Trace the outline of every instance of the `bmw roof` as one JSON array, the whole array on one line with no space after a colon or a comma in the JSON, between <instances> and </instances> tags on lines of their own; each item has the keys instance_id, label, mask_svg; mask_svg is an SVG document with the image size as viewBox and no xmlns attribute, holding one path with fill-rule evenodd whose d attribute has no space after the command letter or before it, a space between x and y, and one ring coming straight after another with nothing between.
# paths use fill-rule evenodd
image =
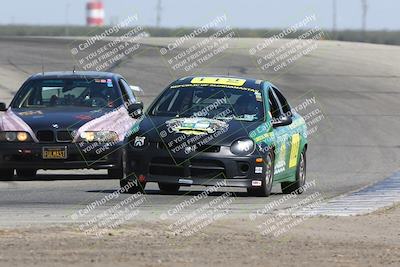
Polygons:
<instances>
[{"instance_id":1,"label":"bmw roof","mask_svg":"<svg viewBox=\"0 0 400 267\"><path fill-rule=\"evenodd\" d=\"M98 78L109 79L117 77L122 77L118 74L107 72L85 71L61 71L59 72L50 72L38 73L31 76L30 79L42 79L44 78L49 79L70 78L87 78L91 79Z\"/></svg>"}]
</instances>

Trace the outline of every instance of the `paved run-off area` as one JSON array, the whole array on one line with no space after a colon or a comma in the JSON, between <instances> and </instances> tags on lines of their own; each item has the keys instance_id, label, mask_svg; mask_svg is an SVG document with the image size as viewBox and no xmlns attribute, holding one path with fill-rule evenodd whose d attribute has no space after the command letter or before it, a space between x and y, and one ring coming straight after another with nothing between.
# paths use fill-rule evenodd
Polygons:
<instances>
[{"instance_id":1,"label":"paved run-off area","mask_svg":"<svg viewBox=\"0 0 400 267\"><path fill-rule=\"evenodd\" d=\"M103 237L99 239L94 236L87 236L73 226L46 227L42 226L16 229L6 229L0 230L1 249L0 254L0 266L63 266L67 265L80 266L221 266L375 266L391 266L396 267L400 265L400 252L398 223L400 219L400 207L386 211L364 216L310 218L278 237L271 235L261 235L254 223L262 224L265 218L250 223L245 219L221 219L204 229L201 233L187 237L170 232L168 223L152 221L137 221L109 232Z\"/></svg>"},{"instance_id":2,"label":"paved run-off area","mask_svg":"<svg viewBox=\"0 0 400 267\"><path fill-rule=\"evenodd\" d=\"M120 227L99 239L86 238L79 228L88 219L83 217L73 219L71 215L118 190L118 181L105 179L101 172L78 171L72 175L68 172L42 172L35 181L0 182L0 225L7 229L0 234L2 251L0 261L17 260L17 249L22 249L25 256L19 258L20 264L29 263L28 258L49 255L49 265L62 256L71 262L106 264L111 259L146 265L177 262L182 264L202 261L221 265L229 260L244 264L247 259L254 265L264 265L261 260L290 264L297 259L301 262L317 263L372 266L379 264L398 266L399 250L398 209L392 209L365 216L344 218L308 218L277 237L262 235L264 215L252 220L248 216L264 209L267 204L283 199L278 186L274 188L274 195L269 198L251 198L242 190L233 190L226 207L229 213L189 237L169 235L171 224L216 199L223 199L225 189L174 213L174 208L201 193L201 186L194 192L185 191L178 195L159 195L157 185L149 185L139 213ZM249 49L260 43L260 39L234 39L221 57L196 69L196 74L227 74L267 79L278 85L291 101L295 102L310 95L315 96L325 115L325 121L311 139L308 152L308 180L316 183L300 197L282 202L269 213L276 214L317 193L323 201L354 191L389 177L399 169L400 143L397 134L400 130L400 85L400 47L340 42L320 41L315 51L301 58L287 69L279 71L264 71L259 68L255 59L249 55ZM70 53L71 40L39 38L0 38L0 100L9 100L29 74L42 71L42 62L46 70L72 70L76 63ZM146 91L143 100L147 104L170 82L186 73L173 72L158 51L171 40L159 38L143 39L140 52L125 59L111 70L123 74L132 84L140 85ZM125 193L90 212L98 214L131 197ZM45 229L55 224L62 228ZM95 175L85 181L87 173ZM71 223L64 229L63 223ZM315 250L314 254L303 253ZM115 258L107 258L113 253ZM32 233L39 227L37 234ZM12 230L17 226L20 230Z\"/></svg>"}]
</instances>

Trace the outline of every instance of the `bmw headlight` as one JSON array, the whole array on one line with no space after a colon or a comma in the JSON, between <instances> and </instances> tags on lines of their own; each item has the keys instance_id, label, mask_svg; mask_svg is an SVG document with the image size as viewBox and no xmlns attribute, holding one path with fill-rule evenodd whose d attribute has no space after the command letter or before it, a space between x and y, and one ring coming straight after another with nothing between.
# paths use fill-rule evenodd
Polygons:
<instances>
[{"instance_id":1,"label":"bmw headlight","mask_svg":"<svg viewBox=\"0 0 400 267\"><path fill-rule=\"evenodd\" d=\"M118 134L116 132L112 131L85 131L87 132L82 132L79 137L79 141L88 142L115 142L119 140Z\"/></svg>"},{"instance_id":2,"label":"bmw headlight","mask_svg":"<svg viewBox=\"0 0 400 267\"><path fill-rule=\"evenodd\" d=\"M239 156L245 156L250 154L254 152L255 146L254 141L250 139L242 139L235 141L231 146L231 152Z\"/></svg>"},{"instance_id":3,"label":"bmw headlight","mask_svg":"<svg viewBox=\"0 0 400 267\"><path fill-rule=\"evenodd\" d=\"M32 139L29 133L25 132L13 131L7 131L3 132L0 132L0 141L15 142L25 142L32 141Z\"/></svg>"}]
</instances>

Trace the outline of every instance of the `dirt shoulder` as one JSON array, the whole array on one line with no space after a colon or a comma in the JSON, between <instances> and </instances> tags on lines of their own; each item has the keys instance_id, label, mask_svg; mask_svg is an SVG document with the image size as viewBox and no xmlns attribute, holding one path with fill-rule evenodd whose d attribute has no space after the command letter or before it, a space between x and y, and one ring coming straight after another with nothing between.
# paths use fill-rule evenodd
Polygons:
<instances>
[{"instance_id":1,"label":"dirt shoulder","mask_svg":"<svg viewBox=\"0 0 400 267\"><path fill-rule=\"evenodd\" d=\"M75 227L65 227L6 229L0 230L0 266L36 265L45 266L62 266L66 265L89 266L167 266L240 266L246 264L252 266L400 266L400 206L388 210L365 216L341 218L310 218L278 237L272 235L262 236L255 225L262 223L265 218L259 218L253 223L248 218L238 219L221 219L188 238L169 231L168 224L156 222L137 222L110 232L101 239L86 236Z\"/></svg>"}]
</instances>

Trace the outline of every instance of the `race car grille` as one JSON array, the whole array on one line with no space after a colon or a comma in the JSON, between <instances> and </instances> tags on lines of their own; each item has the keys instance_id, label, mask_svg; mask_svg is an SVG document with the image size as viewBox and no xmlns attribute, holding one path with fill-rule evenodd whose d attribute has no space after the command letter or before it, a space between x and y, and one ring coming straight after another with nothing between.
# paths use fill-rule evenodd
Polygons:
<instances>
[{"instance_id":1,"label":"race car grille","mask_svg":"<svg viewBox=\"0 0 400 267\"><path fill-rule=\"evenodd\" d=\"M192 159L190 165L189 165L191 177L196 178L218 179L224 179L226 176L225 167L223 163L217 160L196 159Z\"/></svg>"},{"instance_id":2,"label":"race car grille","mask_svg":"<svg viewBox=\"0 0 400 267\"><path fill-rule=\"evenodd\" d=\"M149 171L151 175L175 176L178 176L183 177L184 175L184 167L176 164L171 158L155 158L151 161Z\"/></svg>"},{"instance_id":3,"label":"race car grille","mask_svg":"<svg viewBox=\"0 0 400 267\"><path fill-rule=\"evenodd\" d=\"M60 142L72 142L74 137L73 136L71 131L58 131L57 134L57 141Z\"/></svg>"},{"instance_id":4,"label":"race car grille","mask_svg":"<svg viewBox=\"0 0 400 267\"><path fill-rule=\"evenodd\" d=\"M38 131L36 134L37 139L41 142L54 142L55 140L55 136L53 131L44 130L42 131Z\"/></svg>"},{"instance_id":5,"label":"race car grille","mask_svg":"<svg viewBox=\"0 0 400 267\"><path fill-rule=\"evenodd\" d=\"M220 152L220 146L200 146L196 148L196 151L199 152L216 153Z\"/></svg>"},{"instance_id":6,"label":"race car grille","mask_svg":"<svg viewBox=\"0 0 400 267\"><path fill-rule=\"evenodd\" d=\"M212 153L216 153L220 152L220 146L212 145L205 145L201 146L197 146L195 152ZM159 142L157 145L158 148L161 149L168 149L166 144L162 143L164 142Z\"/></svg>"},{"instance_id":7,"label":"race car grille","mask_svg":"<svg viewBox=\"0 0 400 267\"><path fill-rule=\"evenodd\" d=\"M170 158L155 158L151 161L149 171L150 175L170 176L179 177L203 178L206 179L224 179L226 176L226 172L225 167L223 163L217 160L202 160L194 159L187 161L176 159L175 161ZM182 164L177 164L177 162L182 162Z\"/></svg>"}]
</instances>

